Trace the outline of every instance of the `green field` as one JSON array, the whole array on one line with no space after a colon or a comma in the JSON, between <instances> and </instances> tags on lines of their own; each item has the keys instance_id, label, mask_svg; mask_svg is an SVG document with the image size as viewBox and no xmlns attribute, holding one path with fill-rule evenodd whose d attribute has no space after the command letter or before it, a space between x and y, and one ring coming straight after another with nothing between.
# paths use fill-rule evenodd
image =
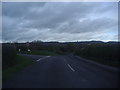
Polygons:
<instances>
[{"instance_id":1,"label":"green field","mask_svg":"<svg viewBox=\"0 0 120 90\"><path fill-rule=\"evenodd\" d=\"M33 51L27 52L29 51L20 52L18 53L24 54L37 55L52 56L61 55L63 54L54 53L56 52L44 51L39 51L35 50L37 51Z\"/></svg>"}]
</instances>

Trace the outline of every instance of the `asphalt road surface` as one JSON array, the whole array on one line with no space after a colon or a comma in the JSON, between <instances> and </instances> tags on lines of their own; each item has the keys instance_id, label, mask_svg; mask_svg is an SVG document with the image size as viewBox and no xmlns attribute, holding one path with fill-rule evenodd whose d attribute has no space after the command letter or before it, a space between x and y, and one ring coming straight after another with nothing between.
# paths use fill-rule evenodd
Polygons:
<instances>
[{"instance_id":1,"label":"asphalt road surface","mask_svg":"<svg viewBox=\"0 0 120 90\"><path fill-rule=\"evenodd\" d=\"M108 70L104 68L100 67L99 67L96 65L94 65L74 56L66 55L68 56L47 56L29 55L22 55L32 59L34 62L33 64L27 67L23 70L17 73L10 79L5 82L3 82L3 88L118 88L118 84L119 84L118 80L119 80L117 71Z\"/></svg>"}]
</instances>

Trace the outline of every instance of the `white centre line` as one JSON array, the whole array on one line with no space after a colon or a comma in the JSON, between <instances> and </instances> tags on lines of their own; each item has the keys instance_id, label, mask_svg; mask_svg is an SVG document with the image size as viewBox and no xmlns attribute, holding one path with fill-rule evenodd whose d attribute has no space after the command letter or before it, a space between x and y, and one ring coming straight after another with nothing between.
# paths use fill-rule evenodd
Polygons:
<instances>
[{"instance_id":1,"label":"white centre line","mask_svg":"<svg viewBox=\"0 0 120 90\"><path fill-rule=\"evenodd\" d=\"M67 64L70 69L74 72L75 70L68 64Z\"/></svg>"}]
</instances>

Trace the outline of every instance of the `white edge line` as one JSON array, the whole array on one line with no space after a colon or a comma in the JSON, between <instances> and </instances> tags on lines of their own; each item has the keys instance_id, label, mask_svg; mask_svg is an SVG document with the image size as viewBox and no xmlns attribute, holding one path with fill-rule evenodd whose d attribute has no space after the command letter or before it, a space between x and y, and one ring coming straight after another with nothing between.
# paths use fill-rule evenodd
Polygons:
<instances>
[{"instance_id":1,"label":"white edge line","mask_svg":"<svg viewBox=\"0 0 120 90\"><path fill-rule=\"evenodd\" d=\"M47 56L43 58L41 58L35 61L37 62L43 59L50 57L51 56Z\"/></svg>"},{"instance_id":2,"label":"white edge line","mask_svg":"<svg viewBox=\"0 0 120 90\"><path fill-rule=\"evenodd\" d=\"M74 72L75 70L68 64L67 64L70 69Z\"/></svg>"},{"instance_id":3,"label":"white edge line","mask_svg":"<svg viewBox=\"0 0 120 90\"><path fill-rule=\"evenodd\" d=\"M35 61L40 61L41 59L41 58L37 60Z\"/></svg>"}]
</instances>

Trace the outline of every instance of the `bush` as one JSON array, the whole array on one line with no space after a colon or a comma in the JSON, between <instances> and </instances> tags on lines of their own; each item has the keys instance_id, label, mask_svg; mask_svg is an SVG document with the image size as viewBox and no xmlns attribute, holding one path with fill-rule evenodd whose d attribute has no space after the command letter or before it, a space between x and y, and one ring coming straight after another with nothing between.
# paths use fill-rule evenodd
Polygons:
<instances>
[{"instance_id":1,"label":"bush","mask_svg":"<svg viewBox=\"0 0 120 90\"><path fill-rule=\"evenodd\" d=\"M5 69L11 66L15 65L16 61L15 58L16 60L16 47L12 45L4 45L3 43L2 48L2 63L3 69Z\"/></svg>"}]
</instances>

